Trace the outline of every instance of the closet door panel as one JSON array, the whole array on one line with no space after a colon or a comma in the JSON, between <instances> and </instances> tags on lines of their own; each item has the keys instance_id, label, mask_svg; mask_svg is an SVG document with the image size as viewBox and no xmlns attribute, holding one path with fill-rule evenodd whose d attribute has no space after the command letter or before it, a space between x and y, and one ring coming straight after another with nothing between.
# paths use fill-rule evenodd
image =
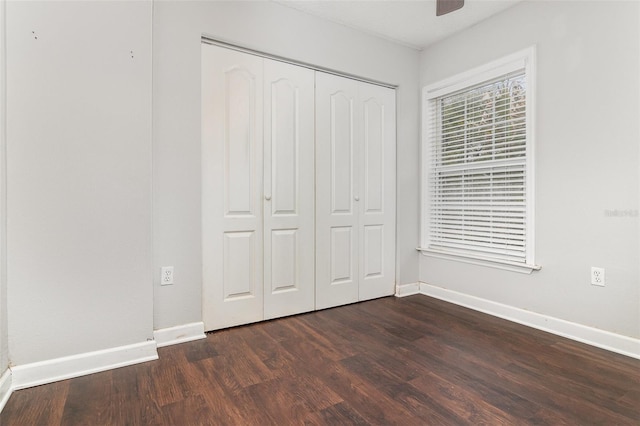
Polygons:
<instances>
[{"instance_id":1,"label":"closet door panel","mask_svg":"<svg viewBox=\"0 0 640 426\"><path fill-rule=\"evenodd\" d=\"M262 107L263 98L262 71L262 59L215 46L202 44L202 209L203 243L203 317L206 331L263 320L263 280L262 169L263 148Z\"/></svg>"},{"instance_id":2,"label":"closet door panel","mask_svg":"<svg viewBox=\"0 0 640 426\"><path fill-rule=\"evenodd\" d=\"M365 83L359 83L359 100L362 107L363 132L362 141L363 154L360 159L362 163L360 178L363 186L360 205L361 229L359 244L360 254L359 301L395 294L395 192L396 158L395 153L396 143L395 90Z\"/></svg>"},{"instance_id":3,"label":"closet door panel","mask_svg":"<svg viewBox=\"0 0 640 426\"><path fill-rule=\"evenodd\" d=\"M223 300L228 301L236 298L255 297L255 288L256 280L254 267L243 267L243 265L255 265L255 232L225 232L223 235L224 240L223 257Z\"/></svg>"},{"instance_id":4,"label":"closet door panel","mask_svg":"<svg viewBox=\"0 0 640 426\"><path fill-rule=\"evenodd\" d=\"M358 187L357 182L359 178L358 149L358 139L360 130L356 118L358 114L357 105L358 81L322 73L316 71L316 308L320 309L354 302L358 300Z\"/></svg>"},{"instance_id":5,"label":"closet door panel","mask_svg":"<svg viewBox=\"0 0 640 426\"><path fill-rule=\"evenodd\" d=\"M354 118L354 101L344 91L338 91L329 96L329 112L330 130L329 139L330 147L331 201L332 215L353 215L354 169L354 151L356 142L354 132L355 127Z\"/></svg>"},{"instance_id":6,"label":"closet door panel","mask_svg":"<svg viewBox=\"0 0 640 426\"><path fill-rule=\"evenodd\" d=\"M365 213L382 213L384 200L384 187L383 183L385 178L384 169L384 145L385 141L384 134L384 117L385 113L384 108L375 98L369 98L363 104L364 133L363 138L363 160L364 164L363 171L364 175L363 178L364 188L363 192L364 210Z\"/></svg>"},{"instance_id":7,"label":"closet door panel","mask_svg":"<svg viewBox=\"0 0 640 426\"><path fill-rule=\"evenodd\" d=\"M265 145L264 160L264 241L265 245L264 260L264 307L265 319L269 319L313 310L315 305L314 280L314 113L314 72L308 69L275 61L264 60L264 87L265 99L264 122L264 141Z\"/></svg>"},{"instance_id":8,"label":"closet door panel","mask_svg":"<svg viewBox=\"0 0 640 426\"><path fill-rule=\"evenodd\" d=\"M331 256L330 263L331 267L330 272L330 285L337 285L343 283L349 284L354 282L355 277L354 272L354 267L355 263L353 257L355 247L354 242L354 227L350 226L334 226L329 229L331 234L330 251Z\"/></svg>"},{"instance_id":9,"label":"closet door panel","mask_svg":"<svg viewBox=\"0 0 640 426\"><path fill-rule=\"evenodd\" d=\"M370 279L384 276L385 269L384 260L385 249L384 234L384 225L365 225L363 231L363 253L362 257L364 262L362 270L363 270L363 279Z\"/></svg>"}]
</instances>

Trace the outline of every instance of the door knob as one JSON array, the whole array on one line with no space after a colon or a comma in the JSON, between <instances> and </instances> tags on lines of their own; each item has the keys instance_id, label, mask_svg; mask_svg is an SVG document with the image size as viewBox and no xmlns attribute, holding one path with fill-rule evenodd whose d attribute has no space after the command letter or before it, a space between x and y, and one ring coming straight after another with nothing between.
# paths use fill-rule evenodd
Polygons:
<instances>
[{"instance_id":1,"label":"door knob","mask_svg":"<svg viewBox=\"0 0 640 426\"><path fill-rule=\"evenodd\" d=\"M271 196L270 195L266 195L268 196L265 196L265 200L270 201L271 200Z\"/></svg>"}]
</instances>

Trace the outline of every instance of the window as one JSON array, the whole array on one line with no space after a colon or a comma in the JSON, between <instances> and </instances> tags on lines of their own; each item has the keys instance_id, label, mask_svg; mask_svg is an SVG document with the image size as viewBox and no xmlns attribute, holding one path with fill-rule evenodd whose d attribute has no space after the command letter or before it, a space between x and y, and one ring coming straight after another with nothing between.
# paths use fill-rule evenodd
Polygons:
<instances>
[{"instance_id":1,"label":"window","mask_svg":"<svg viewBox=\"0 0 640 426\"><path fill-rule=\"evenodd\" d=\"M534 261L533 205L534 201L533 132L534 87L533 70L534 52L532 48L425 88L423 111L423 230L421 251L426 255L526 272L539 268Z\"/></svg>"}]
</instances>

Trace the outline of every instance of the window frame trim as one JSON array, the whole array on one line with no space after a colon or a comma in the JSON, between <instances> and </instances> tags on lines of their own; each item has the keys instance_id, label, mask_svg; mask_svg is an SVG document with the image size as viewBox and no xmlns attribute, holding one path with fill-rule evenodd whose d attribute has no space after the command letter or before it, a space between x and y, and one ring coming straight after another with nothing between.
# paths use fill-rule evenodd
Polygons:
<instances>
[{"instance_id":1,"label":"window frame trim","mask_svg":"<svg viewBox=\"0 0 640 426\"><path fill-rule=\"evenodd\" d=\"M421 103L422 111L420 170L421 219L420 246L416 249L426 256L457 261L525 273L541 269L535 262L535 164L534 157L535 149L536 73L536 45L527 48L423 87ZM526 241L526 259L524 263L513 262L462 255L430 249L428 234L430 223L428 211L429 200L428 183L430 178L431 150L429 149L432 142L429 137L432 120L432 110L428 105L434 99L472 88L483 83L523 69L527 86L526 129L526 211L525 237Z\"/></svg>"}]
</instances>

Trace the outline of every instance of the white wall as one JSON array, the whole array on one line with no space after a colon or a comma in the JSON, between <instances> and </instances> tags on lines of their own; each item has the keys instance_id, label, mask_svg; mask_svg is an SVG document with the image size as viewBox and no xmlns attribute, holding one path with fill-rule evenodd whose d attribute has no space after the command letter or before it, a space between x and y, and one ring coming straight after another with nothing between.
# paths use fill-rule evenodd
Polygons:
<instances>
[{"instance_id":1,"label":"white wall","mask_svg":"<svg viewBox=\"0 0 640 426\"><path fill-rule=\"evenodd\" d=\"M6 204L6 145L5 141L6 133L6 88L5 84L6 66L5 67L6 45L6 24L5 20L6 0L0 0L0 378L6 370L8 366L8 344L7 311L6 260L6 216L5 212Z\"/></svg>"},{"instance_id":2,"label":"white wall","mask_svg":"<svg viewBox=\"0 0 640 426\"><path fill-rule=\"evenodd\" d=\"M606 1L582 2L526 1L421 52L421 85L425 85L535 44L537 48L536 193L536 260L543 270L526 275L420 256L420 280L426 283L542 314L632 337L640 337L639 217L607 217L607 210L629 210L637 212L639 207L639 87L640 65L639 3ZM590 266L606 268L606 288L590 286Z\"/></svg>"},{"instance_id":3,"label":"white wall","mask_svg":"<svg viewBox=\"0 0 640 426\"><path fill-rule=\"evenodd\" d=\"M302 13L271 2L185 2L161 1L154 4L153 62L154 78L153 125L154 139L154 326L158 329L201 320L202 287L201 233L200 114L200 39L203 34L269 53L385 82L399 85L397 96L398 135L397 142L398 172L398 266L399 282L416 282L418 277L418 256L415 249L418 243L418 135L419 124L418 52ZM159 286L159 272L162 265L175 266L175 285Z\"/></svg>"},{"instance_id":4,"label":"white wall","mask_svg":"<svg viewBox=\"0 0 640 426\"><path fill-rule=\"evenodd\" d=\"M151 2L8 2L7 7L7 96L8 212L8 323L10 359L16 365L141 342L153 337L151 251Z\"/></svg>"}]
</instances>

